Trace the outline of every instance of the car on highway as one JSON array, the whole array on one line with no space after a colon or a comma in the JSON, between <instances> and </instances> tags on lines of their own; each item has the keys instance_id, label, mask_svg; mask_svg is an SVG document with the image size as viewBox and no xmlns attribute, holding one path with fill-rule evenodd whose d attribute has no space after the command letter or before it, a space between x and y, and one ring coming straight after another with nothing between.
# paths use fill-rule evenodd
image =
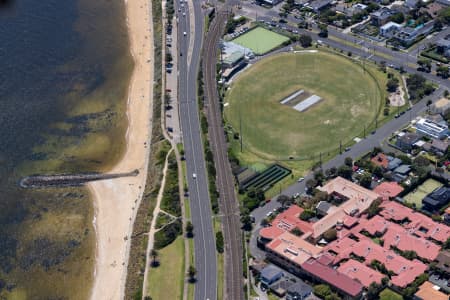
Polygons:
<instances>
[{"instance_id":1,"label":"car on highway","mask_svg":"<svg viewBox=\"0 0 450 300\"><path fill-rule=\"evenodd\" d=\"M187 32L184 31L183 34L185 37L187 34Z\"/></svg>"},{"instance_id":2,"label":"car on highway","mask_svg":"<svg viewBox=\"0 0 450 300\"><path fill-rule=\"evenodd\" d=\"M298 180L299 183L303 181L304 181L304 177L300 177Z\"/></svg>"},{"instance_id":3,"label":"car on highway","mask_svg":"<svg viewBox=\"0 0 450 300\"><path fill-rule=\"evenodd\" d=\"M197 178L197 174L195 173L192 174L193 179L196 179Z\"/></svg>"},{"instance_id":4,"label":"car on highway","mask_svg":"<svg viewBox=\"0 0 450 300\"><path fill-rule=\"evenodd\" d=\"M345 152L351 151L349 150L352 148L348 147L346 149L345 147Z\"/></svg>"},{"instance_id":5,"label":"car on highway","mask_svg":"<svg viewBox=\"0 0 450 300\"><path fill-rule=\"evenodd\" d=\"M186 16L187 15L183 12L182 14L184 18Z\"/></svg>"}]
</instances>

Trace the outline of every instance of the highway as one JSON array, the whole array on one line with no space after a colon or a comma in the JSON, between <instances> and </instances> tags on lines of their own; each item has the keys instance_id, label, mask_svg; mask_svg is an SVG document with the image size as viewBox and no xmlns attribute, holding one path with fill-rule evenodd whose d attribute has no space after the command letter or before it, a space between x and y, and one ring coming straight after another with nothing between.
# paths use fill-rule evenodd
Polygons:
<instances>
[{"instance_id":1,"label":"highway","mask_svg":"<svg viewBox=\"0 0 450 300\"><path fill-rule=\"evenodd\" d=\"M189 11L188 2L181 4L180 0L176 0L178 27L179 71L179 76L178 80L180 121L185 154L192 223L194 227L195 265L197 271L195 287L195 300L217 300L217 268L215 238L212 221L212 214L208 189L208 184L203 146L200 128L197 95L197 79L203 36L203 15L199 1L192 1L193 12ZM190 22L194 22L195 29L191 38ZM189 51L192 55L188 55Z\"/></svg>"},{"instance_id":2,"label":"highway","mask_svg":"<svg viewBox=\"0 0 450 300\"><path fill-rule=\"evenodd\" d=\"M243 289L242 254L241 226L239 216L239 206L234 187L234 180L228 158L227 149L227 144L222 123L222 115L220 107L216 78L216 69L218 48L218 44L223 32L228 15L225 11L217 12L206 36L204 50L204 58L203 62L205 86L206 104L208 111L209 138L217 172L217 177L216 182L220 197L219 201L225 244L225 269L224 271L225 283L224 299L228 299L239 300L244 299Z\"/></svg>"}]
</instances>

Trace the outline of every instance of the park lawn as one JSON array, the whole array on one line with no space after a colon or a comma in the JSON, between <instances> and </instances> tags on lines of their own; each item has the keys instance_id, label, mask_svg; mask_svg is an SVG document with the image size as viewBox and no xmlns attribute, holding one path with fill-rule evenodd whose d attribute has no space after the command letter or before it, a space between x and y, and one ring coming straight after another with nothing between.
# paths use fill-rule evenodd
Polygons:
<instances>
[{"instance_id":1,"label":"park lawn","mask_svg":"<svg viewBox=\"0 0 450 300\"><path fill-rule=\"evenodd\" d=\"M378 115L383 93L374 78L355 63L343 57L325 52L318 53L286 54L275 55L259 62L238 77L227 94L226 100L229 104L224 110L226 119L236 132L240 127L245 151L267 160L288 160L290 156L295 160L318 158L320 151L325 156L338 149L340 140L344 143L356 136L361 135L365 125L369 128ZM299 112L287 105L280 104L279 100L301 89L321 97L323 101L304 112ZM243 153L235 151L240 159Z\"/></svg>"},{"instance_id":2,"label":"park lawn","mask_svg":"<svg viewBox=\"0 0 450 300\"><path fill-rule=\"evenodd\" d=\"M160 266L156 268L151 268L149 271L148 281L149 294L154 300L162 299L183 299L183 288L185 277L184 270L185 268L184 263L184 241L182 236L180 236L172 243L159 251Z\"/></svg>"},{"instance_id":3,"label":"park lawn","mask_svg":"<svg viewBox=\"0 0 450 300\"><path fill-rule=\"evenodd\" d=\"M266 29L262 27L257 27L253 29L231 41L240 45L250 49L256 54L259 55L266 53L275 48L279 46L285 42L289 40L289 38L280 34L274 32Z\"/></svg>"},{"instance_id":4,"label":"park lawn","mask_svg":"<svg viewBox=\"0 0 450 300\"><path fill-rule=\"evenodd\" d=\"M410 203L415 204L416 208L420 209L422 206L422 199L424 199L426 195L427 195L437 188L441 187L442 185L441 183L433 179L428 179L421 185L415 190L407 194L404 198L404 200L408 203Z\"/></svg>"},{"instance_id":5,"label":"park lawn","mask_svg":"<svg viewBox=\"0 0 450 300\"><path fill-rule=\"evenodd\" d=\"M403 297L395 292L387 288L381 292L379 296L380 296L380 300L403 300Z\"/></svg>"}]
</instances>

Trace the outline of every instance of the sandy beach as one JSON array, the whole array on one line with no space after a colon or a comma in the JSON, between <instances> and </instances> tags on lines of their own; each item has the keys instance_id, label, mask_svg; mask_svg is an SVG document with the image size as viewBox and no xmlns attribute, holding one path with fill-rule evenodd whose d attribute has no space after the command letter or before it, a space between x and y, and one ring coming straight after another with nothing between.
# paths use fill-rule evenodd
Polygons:
<instances>
[{"instance_id":1,"label":"sandy beach","mask_svg":"<svg viewBox=\"0 0 450 300\"><path fill-rule=\"evenodd\" d=\"M151 2L146 0L126 0L127 19L131 51L135 61L135 65L129 89L127 108L127 113L129 124L127 132L127 148L122 160L109 172L113 173L126 172L136 169L140 171L139 176L94 182L88 186L94 200L95 213L94 224L96 231L97 242L95 276L91 299L123 299L130 245L130 237L135 216L142 197L147 174L147 169L149 154L149 142L151 134L152 99L153 65L153 38L151 12Z\"/></svg>"}]
</instances>

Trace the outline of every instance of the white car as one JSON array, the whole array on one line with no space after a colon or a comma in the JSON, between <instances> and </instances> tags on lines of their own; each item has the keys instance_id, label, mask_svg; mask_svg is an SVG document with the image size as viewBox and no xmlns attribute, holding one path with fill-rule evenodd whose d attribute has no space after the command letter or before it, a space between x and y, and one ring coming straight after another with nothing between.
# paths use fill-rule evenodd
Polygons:
<instances>
[{"instance_id":1,"label":"white car","mask_svg":"<svg viewBox=\"0 0 450 300\"><path fill-rule=\"evenodd\" d=\"M195 180L197 177L196 173L193 173L192 176Z\"/></svg>"},{"instance_id":2,"label":"white car","mask_svg":"<svg viewBox=\"0 0 450 300\"><path fill-rule=\"evenodd\" d=\"M298 182L300 182L304 181L304 177L300 177L298 180Z\"/></svg>"},{"instance_id":3,"label":"white car","mask_svg":"<svg viewBox=\"0 0 450 300\"><path fill-rule=\"evenodd\" d=\"M182 16L183 15L185 18L186 14L183 12Z\"/></svg>"},{"instance_id":4,"label":"white car","mask_svg":"<svg viewBox=\"0 0 450 300\"><path fill-rule=\"evenodd\" d=\"M183 32L183 35L186 36L188 34L185 32Z\"/></svg>"}]
</instances>

